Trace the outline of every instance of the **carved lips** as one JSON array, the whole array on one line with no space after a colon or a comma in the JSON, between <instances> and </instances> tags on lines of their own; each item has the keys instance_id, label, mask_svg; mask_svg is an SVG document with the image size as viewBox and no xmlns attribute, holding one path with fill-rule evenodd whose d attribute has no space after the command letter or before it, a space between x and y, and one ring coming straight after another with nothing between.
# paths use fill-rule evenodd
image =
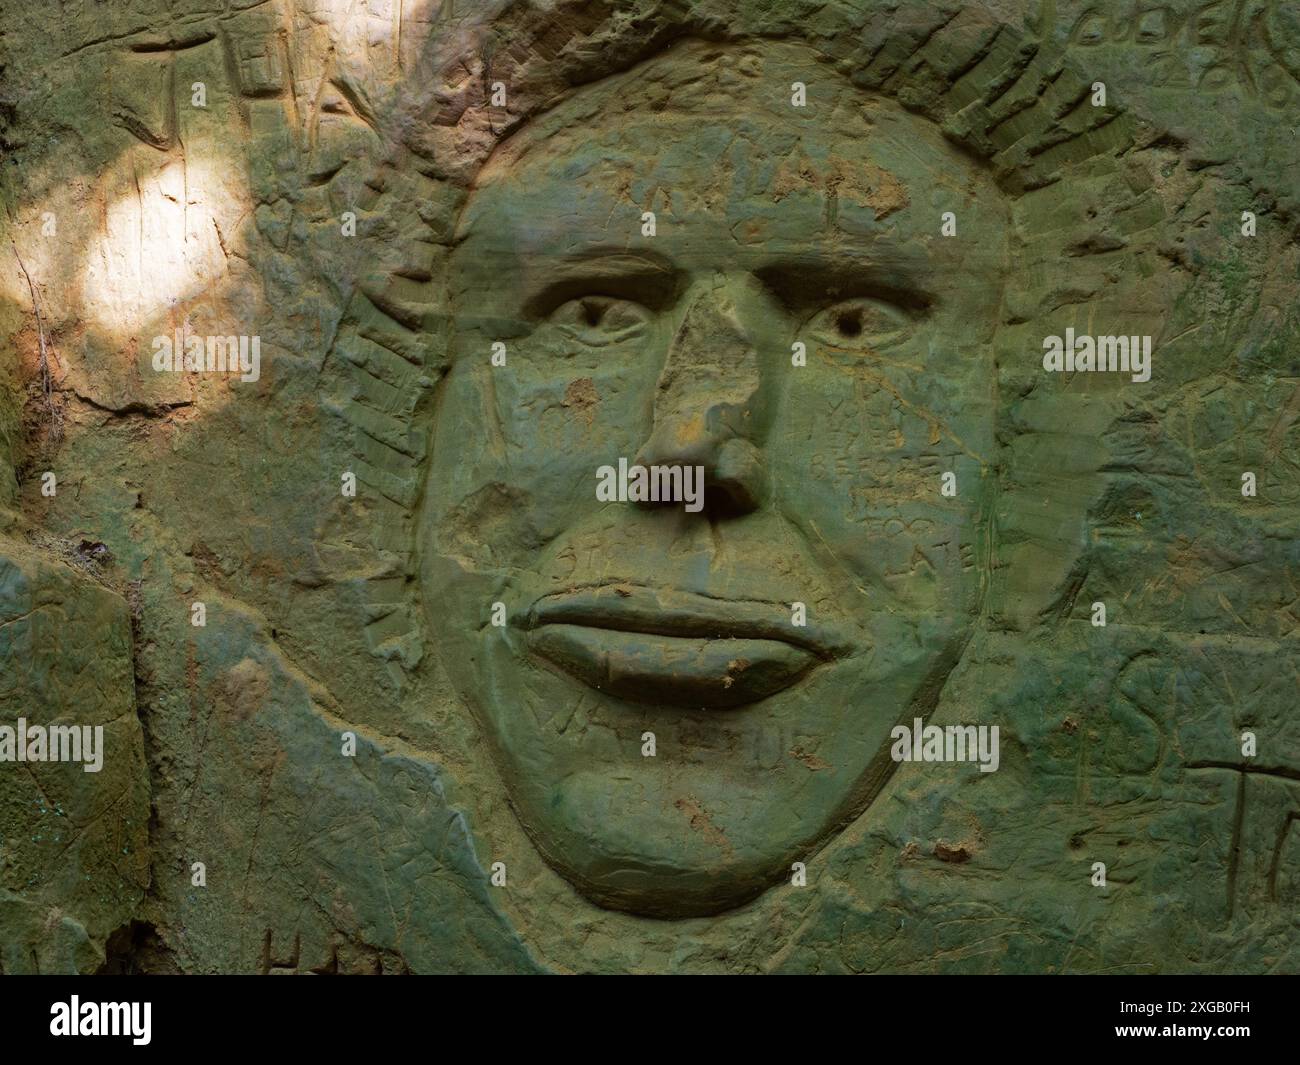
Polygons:
<instances>
[{"instance_id":1,"label":"carved lips","mask_svg":"<svg viewBox=\"0 0 1300 1065\"><path fill-rule=\"evenodd\" d=\"M847 652L848 644L824 626L793 626L790 604L714 598L693 593L614 583L541 597L520 619L530 651L595 689L635 702L690 707L733 707L763 699L797 682L814 667Z\"/></svg>"}]
</instances>

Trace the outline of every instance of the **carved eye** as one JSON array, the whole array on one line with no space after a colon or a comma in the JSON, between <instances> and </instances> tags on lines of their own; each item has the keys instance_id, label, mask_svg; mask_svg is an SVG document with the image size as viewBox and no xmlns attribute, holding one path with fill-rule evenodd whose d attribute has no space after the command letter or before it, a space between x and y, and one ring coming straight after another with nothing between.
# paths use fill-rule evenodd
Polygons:
<instances>
[{"instance_id":1,"label":"carved eye","mask_svg":"<svg viewBox=\"0 0 1300 1065\"><path fill-rule=\"evenodd\" d=\"M648 310L640 304L620 298L592 295L569 300L558 307L550 316L551 322L583 343L594 346L599 346L625 341L636 335L648 322L650 316Z\"/></svg>"},{"instance_id":2,"label":"carved eye","mask_svg":"<svg viewBox=\"0 0 1300 1065\"><path fill-rule=\"evenodd\" d=\"M839 302L819 312L810 320L809 329L815 338L834 347L853 348L883 346L896 340L906 333L911 323L907 315L897 308L880 300L868 298L855 298Z\"/></svg>"}]
</instances>

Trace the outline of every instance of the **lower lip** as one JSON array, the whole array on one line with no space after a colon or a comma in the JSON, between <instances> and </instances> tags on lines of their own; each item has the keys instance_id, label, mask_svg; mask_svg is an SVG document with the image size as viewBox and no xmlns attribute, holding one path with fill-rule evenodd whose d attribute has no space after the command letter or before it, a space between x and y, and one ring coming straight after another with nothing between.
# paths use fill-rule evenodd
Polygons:
<instances>
[{"instance_id":1,"label":"lower lip","mask_svg":"<svg viewBox=\"0 0 1300 1065\"><path fill-rule=\"evenodd\" d=\"M531 630L527 640L532 651L593 688L630 701L658 705L725 708L756 702L794 684L820 660L810 651L775 639L678 637L565 624L547 624Z\"/></svg>"}]
</instances>

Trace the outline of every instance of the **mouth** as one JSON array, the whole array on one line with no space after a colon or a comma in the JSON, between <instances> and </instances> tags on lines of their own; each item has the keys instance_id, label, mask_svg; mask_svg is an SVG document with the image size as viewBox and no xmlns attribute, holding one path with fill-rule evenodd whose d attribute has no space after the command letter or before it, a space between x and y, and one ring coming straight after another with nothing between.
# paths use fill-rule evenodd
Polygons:
<instances>
[{"instance_id":1,"label":"mouth","mask_svg":"<svg viewBox=\"0 0 1300 1065\"><path fill-rule=\"evenodd\" d=\"M633 702L701 708L738 706L758 701L797 683L815 667L845 654L849 646L827 627L810 622L803 626L793 624L791 604L737 599L716 599L692 593L627 584L614 584L543 596L519 618L531 652L595 689Z\"/></svg>"}]
</instances>

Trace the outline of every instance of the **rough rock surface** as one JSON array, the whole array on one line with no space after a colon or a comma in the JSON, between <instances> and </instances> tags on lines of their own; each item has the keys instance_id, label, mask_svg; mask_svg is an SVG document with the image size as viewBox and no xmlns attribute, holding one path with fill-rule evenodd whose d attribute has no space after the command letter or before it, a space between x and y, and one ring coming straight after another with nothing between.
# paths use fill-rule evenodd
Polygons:
<instances>
[{"instance_id":1,"label":"rough rock surface","mask_svg":"<svg viewBox=\"0 0 1300 1065\"><path fill-rule=\"evenodd\" d=\"M1300 140L1300 17L1290 0L836 2L721 0L129 0L6 6L0 13L0 635L0 721L105 725L105 767L0 761L0 958L4 971L317 972L1269 972L1300 967L1300 586ZM624 704L556 670L521 667L529 605L574 567L614 588L685 557L659 515L590 517L592 454L633 456L650 441L711 448L714 481L739 509L785 500L780 536L731 513L691 545L724 573L767 572L771 602L797 598L850 633L808 682L726 715L670 706L681 686L654 674L658 697ZM722 219L745 254L825 248L828 233L888 235L943 260L928 294L901 303L923 340L851 370L834 360L866 326L838 318L810 337L803 414L770 391L763 344L791 350L773 304L730 276ZM585 348L557 371L541 357L557 345L501 271L522 261L548 276L606 198L600 222L622 248L671 249L683 286L597 293L646 305L654 317L606 320L661 344L661 360L619 363ZM915 708L931 723L999 725L1000 767L890 763L886 733ZM1066 332L1152 336L1152 376L1043 372L1043 338ZM155 338L259 337L260 373L157 372ZM786 588L805 556L826 580ZM792 69L806 74L807 108L790 106ZM659 650L619 645L632 672ZM654 766L638 750L646 728L659 732ZM938 495L946 470L957 472L957 500ZM504 596L506 635L486 620Z\"/></svg>"}]
</instances>

